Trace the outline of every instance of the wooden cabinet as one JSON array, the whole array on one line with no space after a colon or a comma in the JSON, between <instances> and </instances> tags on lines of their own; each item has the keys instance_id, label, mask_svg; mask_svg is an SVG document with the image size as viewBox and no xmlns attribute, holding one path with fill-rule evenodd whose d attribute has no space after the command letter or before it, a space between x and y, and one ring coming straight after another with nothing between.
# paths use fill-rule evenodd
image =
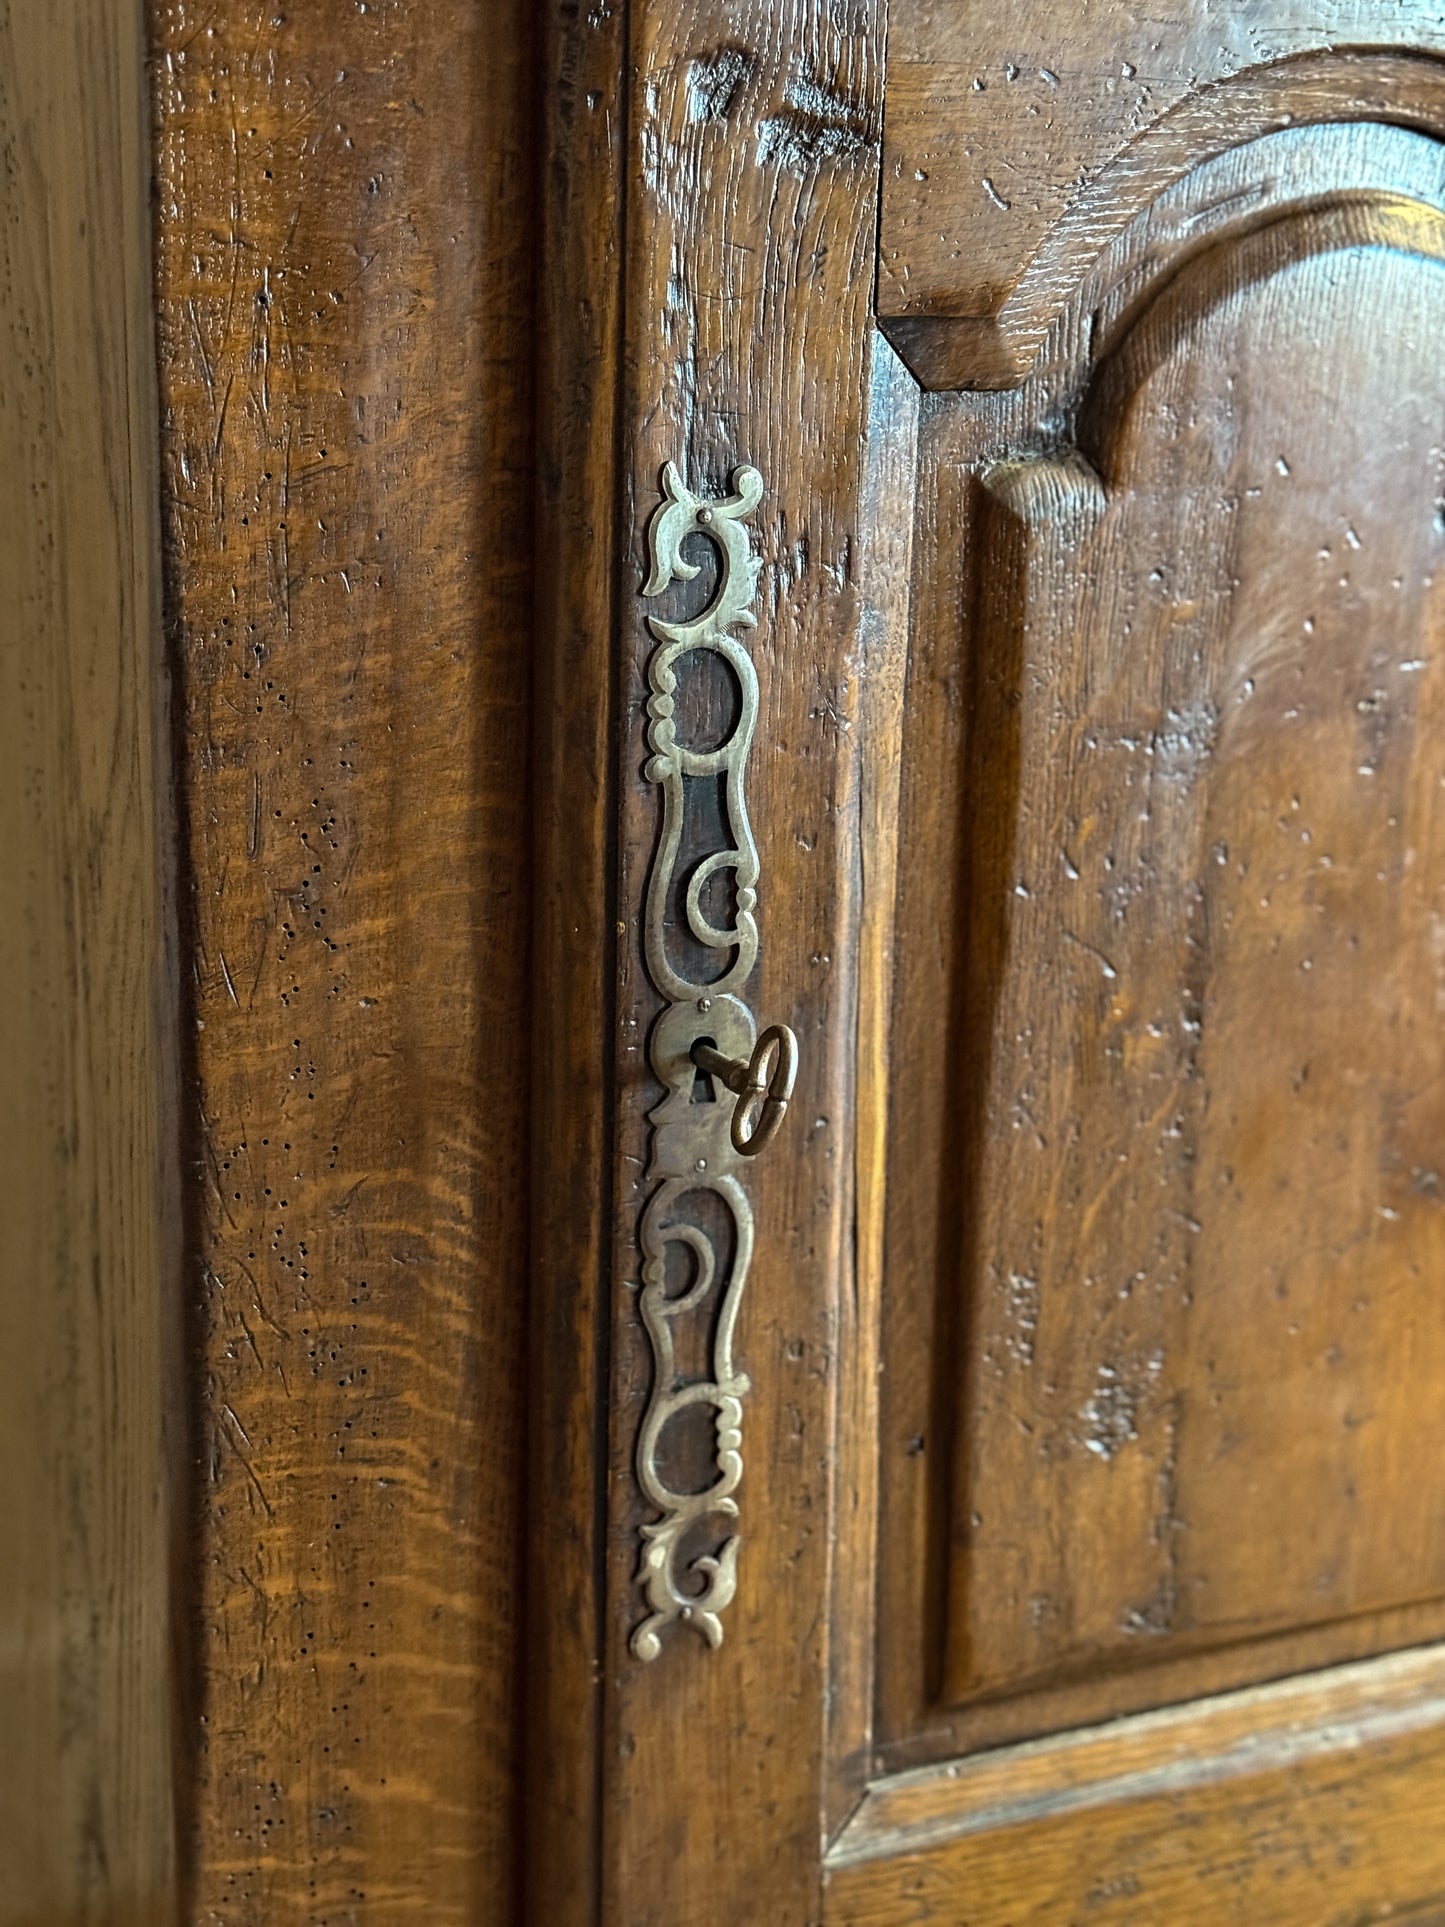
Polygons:
<instances>
[{"instance_id":1,"label":"wooden cabinet","mask_svg":"<svg viewBox=\"0 0 1445 1927\"><path fill-rule=\"evenodd\" d=\"M27 1561L2 1601L12 1631L52 1595L138 1602L157 1742L117 1764L98 1742L68 1754L52 1830L0 1920L673 1927L1344 1927L1445 1918L1445 1118L1439 1017L1445 997L1445 13L1424 1L650 0L530 9L522 0L399 0L268 13L150 0L155 234L127 252L156 270L162 561L142 506L123 528L166 595L167 714L125 713L164 849L126 955L139 980L166 923L180 964L126 1099L98 1122L113 1150L175 1099L187 1252L168 1262L166 1186L126 1202L160 1285L126 1464L151 1494L145 1543L82 1572L99 1486L52 1528L27 1483ZM757 1157L732 1115L756 1043L778 1026L798 1045L786 1117ZM135 300L109 323L139 373L118 418L155 426ZM79 1888L47 1874L72 1838L121 1838L142 1881L97 1851ZM36 1116L48 1089L41 1046L22 1066Z\"/></svg>"}]
</instances>

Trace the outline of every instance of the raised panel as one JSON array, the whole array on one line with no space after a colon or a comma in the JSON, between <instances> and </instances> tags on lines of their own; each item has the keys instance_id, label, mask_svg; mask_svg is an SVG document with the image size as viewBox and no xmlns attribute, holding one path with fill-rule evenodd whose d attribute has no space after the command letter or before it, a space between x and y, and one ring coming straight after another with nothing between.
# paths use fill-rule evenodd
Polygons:
<instances>
[{"instance_id":1,"label":"raised panel","mask_svg":"<svg viewBox=\"0 0 1445 1927\"><path fill-rule=\"evenodd\" d=\"M1445 300L1436 145L1399 129L1359 128L1273 135L1200 171L1134 224L1056 327L1041 373L1015 397L941 397L925 415L905 769L904 874L895 1037L892 1231L885 1279L884 1570L927 1575L882 1582L881 1757L900 1762L1397 1647L1445 1625L1445 1534L1419 1454L1445 1420L1441 1092L1435 1041L1441 1003L1445 860L1439 830L1445 688L1439 563L1445 548L1445 407L1434 397ZM937 1000L941 968L947 1049L913 1005Z\"/></svg>"},{"instance_id":2,"label":"raised panel","mask_svg":"<svg viewBox=\"0 0 1445 1927\"><path fill-rule=\"evenodd\" d=\"M1429 1067L1440 998L1445 869L1435 841L1445 683L1436 582L1441 422L1419 406L1445 319L1445 274L1417 259L1362 249L1302 262L1233 295L1136 390L1108 493L1055 460L1013 466L992 484L1021 523L1019 575L990 587L1020 621L983 628L978 729L990 746L1013 733L1014 789L989 778L988 852L973 873L971 898L1001 928L974 962L967 1020L982 1095L969 1302L948 1682L959 1693L1079 1667L1144 1662L1182 1641L1235 1639L1424 1598L1445 1590L1445 1542L1432 1492L1401 1482L1413 1438L1445 1420L1445 1326L1433 1284L1445 1255L1440 1152L1445 1096ZM996 539L991 571L1013 559Z\"/></svg>"}]
</instances>

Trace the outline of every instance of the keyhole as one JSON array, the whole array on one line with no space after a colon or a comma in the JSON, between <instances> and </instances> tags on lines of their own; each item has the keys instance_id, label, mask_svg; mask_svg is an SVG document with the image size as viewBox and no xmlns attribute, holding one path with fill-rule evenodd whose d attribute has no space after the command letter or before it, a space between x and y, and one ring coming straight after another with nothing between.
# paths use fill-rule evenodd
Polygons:
<instances>
[{"instance_id":1,"label":"keyhole","mask_svg":"<svg viewBox=\"0 0 1445 1927\"><path fill-rule=\"evenodd\" d=\"M690 1102L695 1103L711 1103L716 1101L711 1074L696 1066ZM716 1048L715 1040L709 1037L696 1040L701 1044Z\"/></svg>"}]
</instances>

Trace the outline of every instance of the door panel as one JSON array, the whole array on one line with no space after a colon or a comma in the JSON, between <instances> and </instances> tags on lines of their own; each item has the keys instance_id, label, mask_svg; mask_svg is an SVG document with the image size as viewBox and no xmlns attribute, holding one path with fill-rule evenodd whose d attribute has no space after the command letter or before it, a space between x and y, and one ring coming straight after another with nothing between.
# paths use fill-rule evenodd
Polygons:
<instances>
[{"instance_id":1,"label":"door panel","mask_svg":"<svg viewBox=\"0 0 1445 1927\"><path fill-rule=\"evenodd\" d=\"M885 1482L911 1499L885 1508L882 1571L924 1570L925 1588L883 1587L884 1744L901 1763L958 1743L1019 1735L1432 1637L1442 1624L1439 1525L1408 1469L1441 1395L1433 1293L1437 1116L1428 1069L1441 875L1432 842L1442 408L1431 397L1432 341L1442 318L1436 147L1416 134L1368 126L1271 135L1197 171L1119 241L1056 327L1046 365L1016 398L939 398L925 416L913 653L905 730L904 873L893 1079L925 1102L894 1111L893 1237L887 1278ZM899 1286L931 1258L938 1284L930 1316ZM915 1002L936 1018L942 977L951 1041L943 1061ZM939 724L939 706L964 709L967 728Z\"/></svg>"},{"instance_id":2,"label":"door panel","mask_svg":"<svg viewBox=\"0 0 1445 1927\"><path fill-rule=\"evenodd\" d=\"M1435 1493L1411 1480L1413 1446L1445 1417L1440 1304L1442 1095L1429 1066L1442 989L1438 949L1445 881L1436 835L1442 707L1440 552L1441 409L1424 407L1445 312L1441 265L1374 246L1295 260L1286 228L1248 266L1262 272L1202 316L1212 277L1233 279L1232 246L1195 269L1136 327L1172 333L1134 391L1120 393L1107 479L1059 455L1003 464L988 475L982 532L989 577L973 650L975 742L964 794L979 799L963 913L975 923L961 989L964 1075L973 1097L972 1179L953 1216L961 1248L959 1424L946 1691L955 1699L1433 1599L1445 1588L1445 1546Z\"/></svg>"},{"instance_id":3,"label":"door panel","mask_svg":"<svg viewBox=\"0 0 1445 1927\"><path fill-rule=\"evenodd\" d=\"M596 1336L591 1357L553 1367L558 1433L580 1451L607 1385L608 1436L592 1447L604 1556L554 1540L538 1595L558 1653L598 1613L597 1750L543 1814L596 1841L597 1885L576 1899L544 1868L551 1918L779 1922L1360 1922L1438 1909L1445 1881L1432 1813L1445 1749L1445 1555L1428 1455L1445 1406L1437 1090L1441 636L1442 24L1437 10L1203 6L891 7L884 73L881 9L637 1L629 17L626 167L586 147L598 207L625 200L617 530L615 1075L593 1140L612 1144L611 1276L538 1280L544 1358ZM694 1013L650 972L647 875L670 834L655 761L692 697L659 679L648 616L698 620L708 576L658 588L655 532L666 501L734 519L753 468L749 818L758 874L711 901L707 948L759 955L736 989L759 1022L790 1021L804 1045L794 1108L774 1151L735 1178L752 1235L741 1307L713 1289L740 1252L687 1202L721 1183L707 1157L693 1186L658 1166L660 1135L689 1105L664 1041ZM722 1415L691 1469L687 1496L726 1489L691 1541L698 1614L670 1610L638 1646L660 1507L649 1503L645 1412L664 1393ZM664 1176L675 1268L659 1270L645 1236ZM739 1376L725 1412L706 1371L724 1326ZM591 1680L552 1679L550 1749ZM700 1313L693 1352L668 1352L655 1326ZM544 643L559 693L574 638L560 620ZM559 496L544 558L572 535Z\"/></svg>"}]
</instances>

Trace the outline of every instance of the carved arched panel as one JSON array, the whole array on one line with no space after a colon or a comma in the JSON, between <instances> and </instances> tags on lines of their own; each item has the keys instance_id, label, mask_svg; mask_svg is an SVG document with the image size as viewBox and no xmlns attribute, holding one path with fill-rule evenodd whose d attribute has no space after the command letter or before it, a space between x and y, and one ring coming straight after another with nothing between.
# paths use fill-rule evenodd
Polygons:
<instances>
[{"instance_id":1,"label":"carved arched panel","mask_svg":"<svg viewBox=\"0 0 1445 1927\"><path fill-rule=\"evenodd\" d=\"M1113 243L1053 329L1038 372L1016 396L939 396L925 413L905 765L903 927L941 932L931 954L901 954L894 1076L909 1089L888 1242L881 1679L897 1757L1038 1731L1407 1644L1445 1629L1445 1533L1432 1480L1407 1476L1421 1443L1444 1432L1445 1090L1435 1059L1445 980L1445 407L1437 386L1445 307L1441 148L1420 133L1369 125L1275 133L1194 170ZM930 1583L907 1592L887 1540L921 1535Z\"/></svg>"}]
</instances>

